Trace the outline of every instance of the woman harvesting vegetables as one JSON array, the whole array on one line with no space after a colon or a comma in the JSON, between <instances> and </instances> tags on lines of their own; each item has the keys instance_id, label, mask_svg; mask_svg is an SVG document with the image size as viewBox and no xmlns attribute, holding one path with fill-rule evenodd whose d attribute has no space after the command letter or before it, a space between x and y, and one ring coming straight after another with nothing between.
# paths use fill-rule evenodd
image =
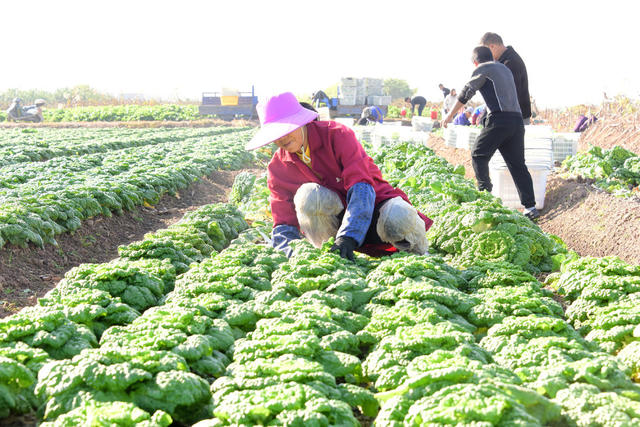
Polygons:
<instances>
[{"instance_id":1,"label":"woman harvesting vegetables","mask_svg":"<svg viewBox=\"0 0 640 427\"><path fill-rule=\"evenodd\" d=\"M262 128L247 145L247 150L255 149L273 142L279 147L268 166L268 183L273 221L273 245L291 256L290 241L307 237L317 248L330 238L335 237L334 249L343 257L353 259L353 250L375 255L401 250L422 254L428 249L425 232L431 225L432 221L412 207L405 193L386 182L378 168L367 154L350 129L334 121L316 121L317 113L302 107L292 93L286 92L258 104L257 108Z\"/></svg>"}]
</instances>

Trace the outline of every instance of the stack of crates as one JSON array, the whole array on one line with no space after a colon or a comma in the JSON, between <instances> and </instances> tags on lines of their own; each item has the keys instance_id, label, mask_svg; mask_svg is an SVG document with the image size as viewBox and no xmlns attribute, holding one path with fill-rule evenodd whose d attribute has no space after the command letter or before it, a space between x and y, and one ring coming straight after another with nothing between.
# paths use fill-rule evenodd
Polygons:
<instances>
[{"instance_id":1,"label":"stack of crates","mask_svg":"<svg viewBox=\"0 0 640 427\"><path fill-rule=\"evenodd\" d=\"M338 91L341 105L389 105L391 102L391 96L384 96L383 79L371 78L365 78L343 77Z\"/></svg>"},{"instance_id":2,"label":"stack of crates","mask_svg":"<svg viewBox=\"0 0 640 427\"><path fill-rule=\"evenodd\" d=\"M430 136L430 132L416 131L411 127L405 126L401 126L400 122L392 122L394 123L377 124L374 126L361 126L357 125L353 127L357 139L363 143L371 144L376 149L382 146L397 142L410 142L416 144L426 144Z\"/></svg>"},{"instance_id":3,"label":"stack of crates","mask_svg":"<svg viewBox=\"0 0 640 427\"><path fill-rule=\"evenodd\" d=\"M350 77L346 77L341 79L340 91L339 94L340 104L349 106L356 105L356 98L358 91L359 79Z\"/></svg>"},{"instance_id":4,"label":"stack of crates","mask_svg":"<svg viewBox=\"0 0 640 427\"><path fill-rule=\"evenodd\" d=\"M371 78L364 78L363 81L364 90L367 96L380 96L384 95L383 90L383 79Z\"/></svg>"}]
</instances>

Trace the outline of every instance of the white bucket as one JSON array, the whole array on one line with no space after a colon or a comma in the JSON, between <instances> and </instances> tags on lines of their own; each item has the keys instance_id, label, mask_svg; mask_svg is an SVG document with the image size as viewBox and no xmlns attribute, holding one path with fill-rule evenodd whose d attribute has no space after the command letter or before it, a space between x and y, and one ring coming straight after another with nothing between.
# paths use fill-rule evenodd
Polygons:
<instances>
[{"instance_id":1,"label":"white bucket","mask_svg":"<svg viewBox=\"0 0 640 427\"><path fill-rule=\"evenodd\" d=\"M498 166L494 164L490 164L490 177L493 187L492 194L501 199L504 206L516 209L523 209L515 184L509 170L504 166ZM541 211L544 207L544 201L545 197L547 180L550 170L549 166L532 164L527 166L532 178L535 198L536 202L535 208Z\"/></svg>"}]
</instances>

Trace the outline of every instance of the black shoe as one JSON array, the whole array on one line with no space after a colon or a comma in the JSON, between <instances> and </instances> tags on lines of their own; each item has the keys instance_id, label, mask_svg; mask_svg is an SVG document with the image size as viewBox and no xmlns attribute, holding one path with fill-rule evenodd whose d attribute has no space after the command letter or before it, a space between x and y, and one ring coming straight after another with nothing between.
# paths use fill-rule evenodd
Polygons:
<instances>
[{"instance_id":1,"label":"black shoe","mask_svg":"<svg viewBox=\"0 0 640 427\"><path fill-rule=\"evenodd\" d=\"M533 209L523 214L526 216L526 217L532 221L533 221L537 220L540 216L540 214L538 210L534 207Z\"/></svg>"}]
</instances>

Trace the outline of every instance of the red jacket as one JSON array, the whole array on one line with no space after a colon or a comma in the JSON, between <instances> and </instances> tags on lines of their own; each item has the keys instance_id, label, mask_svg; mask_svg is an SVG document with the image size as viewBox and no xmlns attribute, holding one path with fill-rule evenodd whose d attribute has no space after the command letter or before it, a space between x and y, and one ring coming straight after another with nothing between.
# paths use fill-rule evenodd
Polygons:
<instances>
[{"instance_id":1,"label":"red jacket","mask_svg":"<svg viewBox=\"0 0 640 427\"><path fill-rule=\"evenodd\" d=\"M399 196L410 203L406 194L401 190L393 187L382 178L381 171L367 154L351 129L341 124L330 121L315 121L307 124L308 138L312 168L307 167L299 157L280 148L274 155L268 167L268 187L271 193L270 202L274 226L285 224L299 228L293 201L295 193L302 184L310 182L317 183L336 192L345 207L347 191L356 183L363 182L371 185L376 193L375 205L391 198ZM429 229L433 221L419 212L420 217L425 221L425 229Z\"/></svg>"}]
</instances>

